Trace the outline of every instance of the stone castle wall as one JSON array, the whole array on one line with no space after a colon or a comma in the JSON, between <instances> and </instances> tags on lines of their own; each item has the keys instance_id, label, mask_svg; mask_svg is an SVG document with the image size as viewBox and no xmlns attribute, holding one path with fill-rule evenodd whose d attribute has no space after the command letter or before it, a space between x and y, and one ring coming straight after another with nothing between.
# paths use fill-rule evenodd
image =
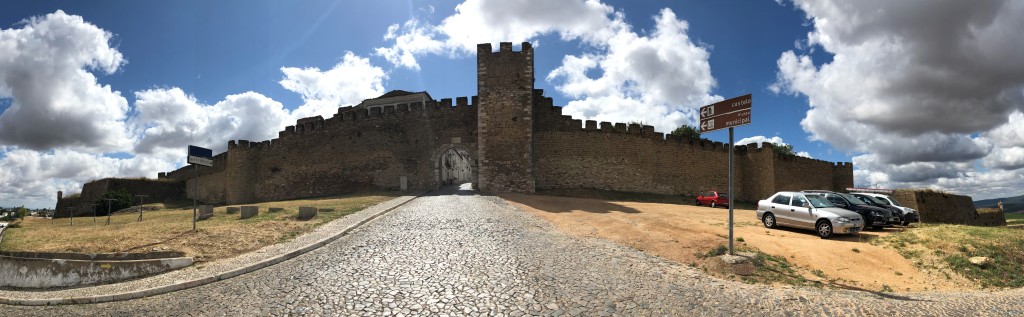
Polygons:
<instances>
[{"instance_id":1,"label":"stone castle wall","mask_svg":"<svg viewBox=\"0 0 1024 317\"><path fill-rule=\"evenodd\" d=\"M331 119L313 118L305 119L281 132L278 139L260 142L233 141L229 144L226 174L226 203L231 204L335 195L363 189L399 189L401 177L406 177L410 189L432 189L437 187L439 159L445 150L458 147L476 158L476 106L468 102L469 98L461 97L453 107L450 99L443 99L439 102L417 103L371 110L343 108Z\"/></svg>"},{"instance_id":2,"label":"stone castle wall","mask_svg":"<svg viewBox=\"0 0 1024 317\"><path fill-rule=\"evenodd\" d=\"M199 168L199 201L211 204L236 204L337 195L365 189L400 189L403 178L410 189L434 189L442 185L441 159L447 151L458 150L460 176L468 169L473 187L485 192L534 192L538 189L584 188L691 196L702 190L727 190L727 147L719 142L682 139L654 131L651 126L576 120L563 114L541 90L534 90L533 48L524 42L520 51L513 51L512 43L502 43L496 53L489 44L478 45L478 97L447 99L374 108L342 107L330 118L317 117L303 118L279 133L278 138L259 142L243 140L229 141L227 151L214 157L213 166ZM842 189L853 185L852 165L778 156L770 148L736 147L735 196L742 200L759 200L781 189ZM159 174L159 178L179 183L179 194L192 198L195 170L190 166ZM82 193L91 192L89 185Z\"/></svg>"},{"instance_id":3,"label":"stone castle wall","mask_svg":"<svg viewBox=\"0 0 1024 317\"><path fill-rule=\"evenodd\" d=\"M561 107L551 107L543 100L535 110L537 114L536 152L537 189L554 189L588 188L604 190L690 196L705 190L728 191L728 147L724 143L685 139L656 132L651 126L576 120L561 115ZM758 148L756 144L737 146L734 151L734 195L737 200L754 201L763 199L780 190L822 189L841 190L852 185L852 169L845 169L850 164L835 164L824 161L775 154L770 147ZM835 183L845 187L834 187Z\"/></svg>"},{"instance_id":4,"label":"stone castle wall","mask_svg":"<svg viewBox=\"0 0 1024 317\"><path fill-rule=\"evenodd\" d=\"M896 190L892 195L897 201L905 206L918 210L922 222L929 223L936 223L959 224L981 226L1006 226L1004 214L1000 212L990 213L979 213L975 207L971 197L933 191L911 190Z\"/></svg>"},{"instance_id":5,"label":"stone castle wall","mask_svg":"<svg viewBox=\"0 0 1024 317\"><path fill-rule=\"evenodd\" d=\"M70 216L69 206L75 208L74 212L75 216L93 215L93 205L102 196L109 191L123 188L133 195L149 195L145 199L145 203L158 202L167 202L182 198L183 182L166 179L159 180L149 179L128 179L107 178L89 182L84 185L78 197L59 199L55 208L57 217L66 217Z\"/></svg>"}]
</instances>

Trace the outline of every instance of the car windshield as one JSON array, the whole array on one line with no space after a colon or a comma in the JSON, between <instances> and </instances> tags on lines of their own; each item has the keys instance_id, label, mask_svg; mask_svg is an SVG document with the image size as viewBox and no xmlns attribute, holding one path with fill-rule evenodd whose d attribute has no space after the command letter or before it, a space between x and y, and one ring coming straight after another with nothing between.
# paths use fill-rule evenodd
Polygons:
<instances>
[{"instance_id":1,"label":"car windshield","mask_svg":"<svg viewBox=\"0 0 1024 317\"><path fill-rule=\"evenodd\" d=\"M883 206L887 204L874 197L866 195L861 195L857 194L859 195L853 195L858 198L864 202L873 205Z\"/></svg>"},{"instance_id":2,"label":"car windshield","mask_svg":"<svg viewBox=\"0 0 1024 317\"><path fill-rule=\"evenodd\" d=\"M897 206L902 206L894 197L888 196L888 200L891 201L891 204Z\"/></svg>"},{"instance_id":3,"label":"car windshield","mask_svg":"<svg viewBox=\"0 0 1024 317\"><path fill-rule=\"evenodd\" d=\"M822 208L835 207L833 205L820 195L805 195L805 196L812 206L816 208Z\"/></svg>"},{"instance_id":4,"label":"car windshield","mask_svg":"<svg viewBox=\"0 0 1024 317\"><path fill-rule=\"evenodd\" d=\"M878 197L870 196L865 196L867 197L878 204L885 206L891 205L890 204L890 203L884 199L882 199Z\"/></svg>"},{"instance_id":5,"label":"car windshield","mask_svg":"<svg viewBox=\"0 0 1024 317\"><path fill-rule=\"evenodd\" d=\"M845 198L852 204L857 205L865 205L864 201L860 200L860 199L852 195L848 194L838 194L841 196Z\"/></svg>"}]
</instances>

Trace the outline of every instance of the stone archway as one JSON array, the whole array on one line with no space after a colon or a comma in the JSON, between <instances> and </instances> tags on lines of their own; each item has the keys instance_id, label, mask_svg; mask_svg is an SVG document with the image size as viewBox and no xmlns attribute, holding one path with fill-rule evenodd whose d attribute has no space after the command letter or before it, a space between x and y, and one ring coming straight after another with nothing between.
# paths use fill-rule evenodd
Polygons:
<instances>
[{"instance_id":1,"label":"stone archway","mask_svg":"<svg viewBox=\"0 0 1024 317\"><path fill-rule=\"evenodd\" d=\"M451 147L439 155L435 164L438 177L439 187L457 184L471 183L474 182L474 162L469 152L459 147Z\"/></svg>"}]
</instances>

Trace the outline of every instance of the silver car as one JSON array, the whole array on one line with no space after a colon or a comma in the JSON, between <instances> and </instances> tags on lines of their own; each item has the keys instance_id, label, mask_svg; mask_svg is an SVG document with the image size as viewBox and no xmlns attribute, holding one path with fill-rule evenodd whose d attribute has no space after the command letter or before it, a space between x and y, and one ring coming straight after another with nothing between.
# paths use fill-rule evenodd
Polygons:
<instances>
[{"instance_id":1,"label":"silver car","mask_svg":"<svg viewBox=\"0 0 1024 317\"><path fill-rule=\"evenodd\" d=\"M767 199L759 201L756 215L767 228L774 228L778 226L783 226L815 230L819 236L824 239L832 237L834 233L847 234L859 233L864 228L864 221L860 215L852 211L836 207L830 203L821 194L797 192L778 192Z\"/></svg>"}]
</instances>

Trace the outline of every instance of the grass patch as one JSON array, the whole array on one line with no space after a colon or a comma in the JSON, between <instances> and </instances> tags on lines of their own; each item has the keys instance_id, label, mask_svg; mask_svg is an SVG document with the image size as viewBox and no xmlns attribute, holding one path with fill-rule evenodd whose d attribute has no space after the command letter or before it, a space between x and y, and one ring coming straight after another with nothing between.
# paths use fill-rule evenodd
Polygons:
<instances>
[{"instance_id":1,"label":"grass patch","mask_svg":"<svg viewBox=\"0 0 1024 317\"><path fill-rule=\"evenodd\" d=\"M1020 230L1003 227L986 227L940 224L925 224L918 228L895 233L876 239L871 243L894 249L906 258L911 259L919 267L929 269L939 269L945 272L954 272L977 282L983 287L1015 288L1024 286L1024 275L1019 273L1021 263L1024 263L1024 235ZM969 257L982 256L992 258L994 264L984 267L979 267L969 263Z\"/></svg>"},{"instance_id":2,"label":"grass patch","mask_svg":"<svg viewBox=\"0 0 1024 317\"><path fill-rule=\"evenodd\" d=\"M702 260L702 264L707 272L722 277L737 279L746 283L779 284L805 286L823 286L821 282L808 280L804 275L805 270L793 265L784 256L775 256L750 248L736 248L736 254L747 256L751 259L748 263L736 265L745 266L734 269L716 258L727 253L729 249L724 245L720 245L706 252L696 254ZM734 273L736 269L745 270L747 274L739 275ZM818 276L825 278L824 273L816 269Z\"/></svg>"},{"instance_id":3,"label":"grass patch","mask_svg":"<svg viewBox=\"0 0 1024 317\"><path fill-rule=\"evenodd\" d=\"M1005 213L1004 215L1006 219L1007 225L1024 225L1024 213Z\"/></svg>"},{"instance_id":4,"label":"grass patch","mask_svg":"<svg viewBox=\"0 0 1024 317\"><path fill-rule=\"evenodd\" d=\"M70 218L51 219L39 218L27 218L21 223L21 227L5 230L3 239L0 243L0 250L15 251L102 253L123 252L144 252L158 250L172 250L181 251L200 260L212 260L226 258L258 249L264 246L290 240L321 225L390 199L400 194L395 192L384 192L323 198L251 204L261 207L259 215L250 219L240 220L238 214L227 215L226 206L216 207L212 218L197 223L198 231L192 232L192 204L182 208L177 203L170 207L162 204L149 204L159 210L143 212L143 222L137 222L138 212L112 214L110 225L105 225L106 217L79 217L75 217L73 227ZM296 217L300 206L311 206L321 208L333 208L334 212L325 212L308 221L297 221ZM269 207L282 208L281 212L269 213Z\"/></svg>"}]
</instances>

